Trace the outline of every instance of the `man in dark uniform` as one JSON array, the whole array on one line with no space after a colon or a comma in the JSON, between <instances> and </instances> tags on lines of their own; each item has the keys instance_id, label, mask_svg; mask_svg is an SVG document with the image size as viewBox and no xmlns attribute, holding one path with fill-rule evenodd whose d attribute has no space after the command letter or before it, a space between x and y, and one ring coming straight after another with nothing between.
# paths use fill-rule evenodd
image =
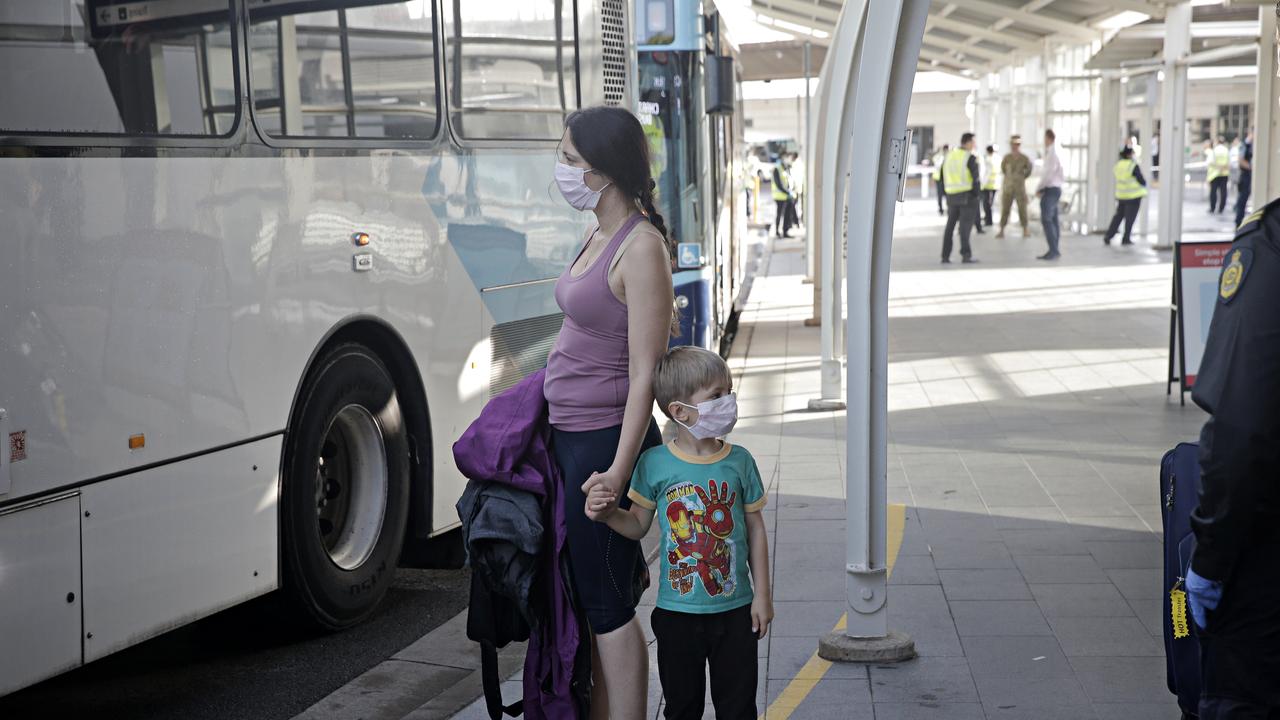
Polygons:
<instances>
[{"instance_id":1,"label":"man in dark uniform","mask_svg":"<svg viewBox=\"0 0 1280 720\"><path fill-rule=\"evenodd\" d=\"M1239 173L1237 183L1237 195L1235 223L1238 227L1243 221L1252 187L1253 140L1251 131L1247 131L1239 151L1238 161Z\"/></svg>"},{"instance_id":2,"label":"man in dark uniform","mask_svg":"<svg viewBox=\"0 0 1280 720\"><path fill-rule=\"evenodd\" d=\"M1225 259L1206 347L1192 399L1212 416L1202 429L1200 462L1203 474L1199 504L1190 519L1198 542L1185 585L1201 644L1202 691L1199 716L1204 720L1280 718L1280 203L1279 199L1244 220Z\"/></svg>"}]
</instances>

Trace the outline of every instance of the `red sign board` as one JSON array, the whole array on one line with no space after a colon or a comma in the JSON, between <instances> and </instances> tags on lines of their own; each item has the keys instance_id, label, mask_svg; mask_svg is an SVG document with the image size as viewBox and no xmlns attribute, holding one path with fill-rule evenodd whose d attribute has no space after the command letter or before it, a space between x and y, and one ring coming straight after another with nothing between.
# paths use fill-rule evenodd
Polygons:
<instances>
[{"instance_id":1,"label":"red sign board","mask_svg":"<svg viewBox=\"0 0 1280 720\"><path fill-rule=\"evenodd\" d=\"M1220 269L1223 264L1223 260L1231 247L1232 242L1216 242L1212 243L1179 243L1180 266L1185 269L1202 268Z\"/></svg>"}]
</instances>

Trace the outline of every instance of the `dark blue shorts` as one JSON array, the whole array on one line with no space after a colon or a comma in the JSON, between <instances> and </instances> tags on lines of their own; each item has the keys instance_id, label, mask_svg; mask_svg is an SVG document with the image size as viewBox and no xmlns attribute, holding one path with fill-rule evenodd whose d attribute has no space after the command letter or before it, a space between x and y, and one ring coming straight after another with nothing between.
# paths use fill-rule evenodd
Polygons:
<instances>
[{"instance_id":1,"label":"dark blue shorts","mask_svg":"<svg viewBox=\"0 0 1280 720\"><path fill-rule=\"evenodd\" d=\"M570 432L553 429L553 445L564 483L563 495L572 575L578 602L585 613L594 634L605 634L623 626L634 617L639 598L633 588L633 581L642 559L639 543L619 535L602 523L597 523L587 518L584 510L586 497L581 487L592 473L606 471L614 460L621 433L621 425L594 431ZM651 422L643 442L641 452L662 443L656 422ZM623 490L620 506L628 509L631 504L626 495L629 484Z\"/></svg>"}]
</instances>

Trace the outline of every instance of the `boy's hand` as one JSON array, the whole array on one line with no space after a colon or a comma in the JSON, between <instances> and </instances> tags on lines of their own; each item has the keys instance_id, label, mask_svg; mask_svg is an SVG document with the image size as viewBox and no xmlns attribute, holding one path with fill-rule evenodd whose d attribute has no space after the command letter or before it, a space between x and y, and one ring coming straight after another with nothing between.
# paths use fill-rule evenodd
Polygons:
<instances>
[{"instance_id":1,"label":"boy's hand","mask_svg":"<svg viewBox=\"0 0 1280 720\"><path fill-rule=\"evenodd\" d=\"M766 635L773 618L774 618L774 610L771 600L760 596L756 595L751 604L752 629L756 634L758 639L763 639Z\"/></svg>"},{"instance_id":2,"label":"boy's hand","mask_svg":"<svg viewBox=\"0 0 1280 720\"><path fill-rule=\"evenodd\" d=\"M617 506L618 500L616 494L602 483L591 487L587 496L585 511L586 516L593 521L603 521Z\"/></svg>"}]
</instances>

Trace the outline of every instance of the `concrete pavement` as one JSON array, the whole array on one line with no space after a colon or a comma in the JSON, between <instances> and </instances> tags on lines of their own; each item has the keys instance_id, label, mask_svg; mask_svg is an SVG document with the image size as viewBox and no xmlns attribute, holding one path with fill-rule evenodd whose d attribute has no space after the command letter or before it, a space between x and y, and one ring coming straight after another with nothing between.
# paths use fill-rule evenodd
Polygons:
<instances>
[{"instance_id":1,"label":"concrete pavement","mask_svg":"<svg viewBox=\"0 0 1280 720\"><path fill-rule=\"evenodd\" d=\"M767 256L731 354L742 417L731 440L752 450L769 485L768 509L777 617L769 637L760 644L759 711L769 718L1159 718L1178 717L1166 688L1160 636L1160 558L1157 471L1160 455L1178 441L1195 437L1205 416L1192 406L1181 408L1165 396L1170 258L1142 245L1132 248L1104 247L1099 237L1064 234L1061 262L1036 262L1043 239L973 237L980 266L938 265L941 221L929 201L912 201L898 217L891 289L889 500L903 505L889 600L890 626L914 636L920 658L895 666L833 665L814 656L819 636L835 627L844 612L844 413L808 413L807 401L818 394L818 330L802 324L812 310L800 242L778 241ZM381 696L425 685L402 673L348 687L342 709L321 702L305 718L446 717L428 700L414 708ZM462 669L477 656L474 646L442 635L419 643L453 655L441 664ZM650 715L661 718L661 699L655 673L650 686ZM481 703L472 703L455 717L485 718ZM647 630L652 597L639 610ZM467 676L449 686L461 694ZM416 662L403 654L388 662Z\"/></svg>"}]
</instances>

